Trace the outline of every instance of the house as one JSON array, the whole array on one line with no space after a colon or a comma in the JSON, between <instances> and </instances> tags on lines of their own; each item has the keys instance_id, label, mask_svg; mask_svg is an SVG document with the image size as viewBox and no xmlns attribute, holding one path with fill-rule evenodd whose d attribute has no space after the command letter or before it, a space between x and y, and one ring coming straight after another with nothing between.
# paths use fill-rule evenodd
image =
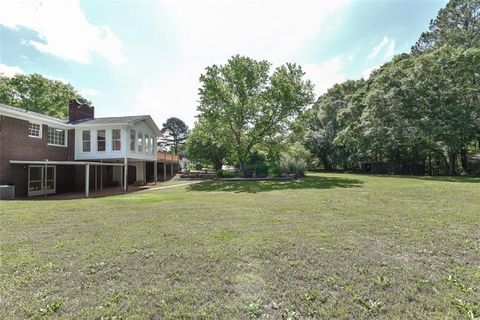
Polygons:
<instances>
[{"instance_id":1,"label":"house","mask_svg":"<svg viewBox=\"0 0 480 320\"><path fill-rule=\"evenodd\" d=\"M9 106L0 103L0 185L15 185L15 197L43 195L71 191L84 190L87 198L91 190L100 190L105 187L120 186L126 191L129 184L141 185L150 182L157 182L159 173L166 177L168 163L172 174L177 163L173 160L164 160L158 161L157 142L162 133L149 115L135 116L94 118L94 108L77 99L69 102L69 120L64 120Z\"/></svg>"}]
</instances>

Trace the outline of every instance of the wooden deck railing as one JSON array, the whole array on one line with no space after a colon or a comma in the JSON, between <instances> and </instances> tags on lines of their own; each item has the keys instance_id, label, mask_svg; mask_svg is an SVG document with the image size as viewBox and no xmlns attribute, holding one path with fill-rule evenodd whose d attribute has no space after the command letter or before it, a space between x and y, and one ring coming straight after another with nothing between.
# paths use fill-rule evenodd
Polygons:
<instances>
[{"instance_id":1,"label":"wooden deck railing","mask_svg":"<svg viewBox=\"0 0 480 320\"><path fill-rule=\"evenodd\" d=\"M157 151L157 161L163 161L178 162L179 160L179 156L171 153L159 151Z\"/></svg>"}]
</instances>

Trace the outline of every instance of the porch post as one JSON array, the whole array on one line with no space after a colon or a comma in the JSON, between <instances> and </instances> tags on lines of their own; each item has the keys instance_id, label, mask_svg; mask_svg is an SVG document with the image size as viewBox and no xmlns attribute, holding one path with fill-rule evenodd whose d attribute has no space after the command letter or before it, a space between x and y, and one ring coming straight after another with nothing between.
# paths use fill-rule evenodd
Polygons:
<instances>
[{"instance_id":1,"label":"porch post","mask_svg":"<svg viewBox=\"0 0 480 320\"><path fill-rule=\"evenodd\" d=\"M89 196L89 169L90 165L88 164L86 164L85 167L85 197L88 198Z\"/></svg>"},{"instance_id":2,"label":"porch post","mask_svg":"<svg viewBox=\"0 0 480 320\"><path fill-rule=\"evenodd\" d=\"M48 196L47 195L47 178L48 164L45 164L44 171L42 176L44 185L44 189L43 191L44 193L44 197Z\"/></svg>"},{"instance_id":3,"label":"porch post","mask_svg":"<svg viewBox=\"0 0 480 320\"><path fill-rule=\"evenodd\" d=\"M101 165L100 168L100 189L102 192L103 188L103 165Z\"/></svg>"},{"instance_id":4,"label":"porch post","mask_svg":"<svg viewBox=\"0 0 480 320\"><path fill-rule=\"evenodd\" d=\"M125 157L124 162L124 191L127 191L128 179L128 162L127 157Z\"/></svg>"},{"instance_id":5,"label":"porch post","mask_svg":"<svg viewBox=\"0 0 480 320\"><path fill-rule=\"evenodd\" d=\"M157 174L158 176L157 169L157 160L155 160L154 165L154 181L156 185L158 183L158 179Z\"/></svg>"},{"instance_id":6,"label":"porch post","mask_svg":"<svg viewBox=\"0 0 480 320\"><path fill-rule=\"evenodd\" d=\"M143 164L143 175L144 185L147 185L147 178L146 165L147 161L144 161Z\"/></svg>"},{"instance_id":7,"label":"porch post","mask_svg":"<svg viewBox=\"0 0 480 320\"><path fill-rule=\"evenodd\" d=\"M97 168L98 166L96 165L94 166L95 170L95 191L97 191Z\"/></svg>"},{"instance_id":8,"label":"porch post","mask_svg":"<svg viewBox=\"0 0 480 320\"><path fill-rule=\"evenodd\" d=\"M166 161L163 162L164 171L163 169L164 181L168 180L166 178Z\"/></svg>"}]
</instances>

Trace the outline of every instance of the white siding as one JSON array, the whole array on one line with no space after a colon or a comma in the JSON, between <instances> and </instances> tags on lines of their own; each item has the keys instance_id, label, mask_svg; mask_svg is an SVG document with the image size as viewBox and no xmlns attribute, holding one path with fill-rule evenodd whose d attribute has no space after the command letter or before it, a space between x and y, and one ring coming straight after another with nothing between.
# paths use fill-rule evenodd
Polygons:
<instances>
[{"instance_id":1,"label":"white siding","mask_svg":"<svg viewBox=\"0 0 480 320\"><path fill-rule=\"evenodd\" d=\"M147 142L145 140L145 136L154 137L154 150L156 151L156 144L157 138L152 130L145 121L141 121L132 126L129 126L127 135L128 139L127 144L128 149L127 150L127 157L133 159L137 159L153 161L156 159L156 152L151 152L148 155L145 151L147 146ZM137 143L134 145L136 146L135 151L130 151L130 130L135 130L136 138L138 137L138 132L142 132L144 140L143 147L143 152L139 154Z\"/></svg>"},{"instance_id":2,"label":"white siding","mask_svg":"<svg viewBox=\"0 0 480 320\"><path fill-rule=\"evenodd\" d=\"M154 132L147 123L146 121L141 121L133 125L127 126L114 125L96 126L85 127L87 126L76 126L75 131L75 160L113 159L123 159L126 157L133 159L153 161L156 160L156 152L151 152L147 155L145 151L146 147L146 140L144 143L143 152L139 153L137 147L135 152L130 150L130 130L133 129L136 133L136 137L138 137L138 132L142 132L145 139L145 134L150 137L154 137ZM105 130L106 134L106 151L97 151L97 130ZM112 145L112 129L121 129L121 150L113 150ZM85 130L91 130L91 147L90 152L83 152L82 133ZM157 137L154 138L154 150L156 150L156 145Z\"/></svg>"}]
</instances>

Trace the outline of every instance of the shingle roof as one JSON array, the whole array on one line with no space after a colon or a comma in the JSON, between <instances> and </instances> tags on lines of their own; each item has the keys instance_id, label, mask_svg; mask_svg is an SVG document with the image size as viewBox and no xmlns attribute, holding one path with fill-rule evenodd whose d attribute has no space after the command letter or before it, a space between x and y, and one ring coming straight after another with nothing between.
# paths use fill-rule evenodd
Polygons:
<instances>
[{"instance_id":1,"label":"shingle roof","mask_svg":"<svg viewBox=\"0 0 480 320\"><path fill-rule=\"evenodd\" d=\"M20 112L25 114L43 118L48 120L67 124L68 120L56 118L43 114L31 111L26 110L21 108L11 106L1 103L0 102L0 107L4 109L9 110L16 112Z\"/></svg>"},{"instance_id":2,"label":"shingle roof","mask_svg":"<svg viewBox=\"0 0 480 320\"><path fill-rule=\"evenodd\" d=\"M145 115L142 115L138 116L134 116L112 117L106 117L90 119L79 120L74 122L69 122L72 124L89 124L87 125L94 124L125 124L137 122L137 121L145 119L150 116Z\"/></svg>"}]
</instances>

